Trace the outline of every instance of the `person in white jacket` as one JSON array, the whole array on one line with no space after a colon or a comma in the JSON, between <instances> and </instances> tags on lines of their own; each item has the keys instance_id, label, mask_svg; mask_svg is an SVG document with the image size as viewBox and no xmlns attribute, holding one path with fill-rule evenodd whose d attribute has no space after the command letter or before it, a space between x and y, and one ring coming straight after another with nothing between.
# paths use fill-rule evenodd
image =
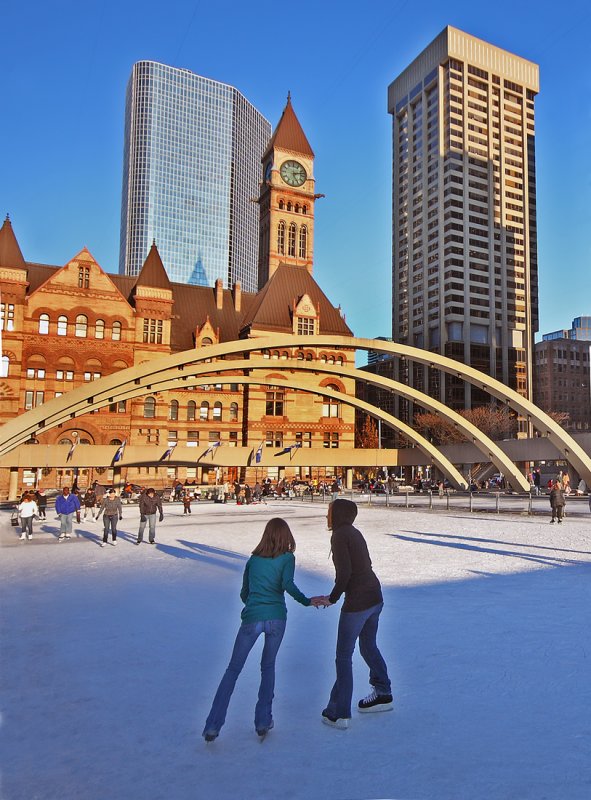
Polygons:
<instances>
[{"instance_id":1,"label":"person in white jacket","mask_svg":"<svg viewBox=\"0 0 591 800\"><path fill-rule=\"evenodd\" d=\"M25 493L22 498L21 502L18 507L18 512L21 522L21 534L20 539L24 540L25 538L32 539L33 529L33 521L34 517L39 515L39 512L37 504L32 495Z\"/></svg>"}]
</instances>

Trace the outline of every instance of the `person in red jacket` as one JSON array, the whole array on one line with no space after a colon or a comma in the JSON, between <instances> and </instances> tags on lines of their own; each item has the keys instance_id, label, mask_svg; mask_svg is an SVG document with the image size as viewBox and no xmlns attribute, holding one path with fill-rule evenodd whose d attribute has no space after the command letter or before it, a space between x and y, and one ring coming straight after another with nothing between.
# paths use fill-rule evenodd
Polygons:
<instances>
[{"instance_id":1,"label":"person in red jacket","mask_svg":"<svg viewBox=\"0 0 591 800\"><path fill-rule=\"evenodd\" d=\"M386 665L376 643L379 617L383 607L381 585L373 570L366 542L360 531L352 525L358 513L355 502L344 499L337 499L330 504L327 517L328 527L332 530L331 547L336 574L334 587L329 595L322 598L327 606L336 603L344 592L345 598L340 615L336 651L336 678L327 706L322 712L322 723L344 730L349 724L353 687L352 657L358 638L360 653L369 668L369 680L372 690L369 695L358 702L358 710L363 713L392 710L391 684Z\"/></svg>"}]
</instances>

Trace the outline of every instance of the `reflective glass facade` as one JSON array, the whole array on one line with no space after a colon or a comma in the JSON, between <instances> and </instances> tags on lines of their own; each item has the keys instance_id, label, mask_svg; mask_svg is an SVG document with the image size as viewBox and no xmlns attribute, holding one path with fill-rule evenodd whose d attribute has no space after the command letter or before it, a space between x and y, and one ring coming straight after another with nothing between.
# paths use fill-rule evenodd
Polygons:
<instances>
[{"instance_id":1,"label":"reflective glass facade","mask_svg":"<svg viewBox=\"0 0 591 800\"><path fill-rule=\"evenodd\" d=\"M256 291L259 219L259 207L251 199L258 197L262 155L271 135L271 124L234 88L185 70L143 60L134 65L127 90L126 105L120 253L120 273L138 275L154 239L170 279L179 282L212 286L219 277L227 288L238 280L246 291Z\"/></svg>"}]
</instances>

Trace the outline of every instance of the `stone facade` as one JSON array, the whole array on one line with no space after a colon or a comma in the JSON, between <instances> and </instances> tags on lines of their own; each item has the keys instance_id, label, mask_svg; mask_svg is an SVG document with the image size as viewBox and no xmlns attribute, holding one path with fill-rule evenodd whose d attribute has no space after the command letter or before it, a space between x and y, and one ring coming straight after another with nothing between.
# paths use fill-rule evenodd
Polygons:
<instances>
[{"instance_id":1,"label":"stone facade","mask_svg":"<svg viewBox=\"0 0 591 800\"><path fill-rule=\"evenodd\" d=\"M306 208L310 259L275 259L263 270L269 276L258 293L243 292L239 284L225 290L220 279L213 288L171 283L154 243L138 277L106 273L85 248L63 267L26 263L8 217L0 230L0 275L2 283L2 376L0 380L0 424L86 382L167 354L237 339L268 336L271 332L352 335L339 310L332 306L312 276L313 197ZM121 476L102 466L79 469L78 483L82 487L96 478L106 483L115 480L159 487L171 485L174 479L210 483L218 481L259 477L254 468L220 470L197 464L198 457L216 440L227 446L282 448L301 441L302 448L354 447L355 412L351 407L322 397L323 386L355 396L353 380L311 373L299 378L316 393L240 385L240 374L212 377L211 386L162 392L114 403L38 436L38 444L156 444L163 452L177 442L195 448L195 467L175 465L174 460L127 468ZM313 348L282 348L259 354L270 361L266 375L289 379L290 372L280 363L288 358L354 365L354 351L335 352ZM299 139L289 140L290 131L278 128L283 147L266 152L277 171L272 203L279 206L281 164L285 160L305 162L308 175L312 175L312 152L298 153ZM38 484L48 489L71 483L75 477L65 465L63 469L21 470L19 486ZM307 469L286 467L286 477L308 477ZM0 474L0 496L7 496L9 476ZM263 183L262 196L269 195L269 187ZM279 476L279 468L271 470L271 477Z\"/></svg>"}]
</instances>

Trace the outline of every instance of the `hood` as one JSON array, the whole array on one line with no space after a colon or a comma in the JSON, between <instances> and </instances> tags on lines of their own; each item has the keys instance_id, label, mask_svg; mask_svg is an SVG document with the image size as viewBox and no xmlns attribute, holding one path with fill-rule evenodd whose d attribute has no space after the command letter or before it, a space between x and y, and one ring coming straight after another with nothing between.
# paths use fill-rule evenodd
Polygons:
<instances>
[{"instance_id":1,"label":"hood","mask_svg":"<svg viewBox=\"0 0 591 800\"><path fill-rule=\"evenodd\" d=\"M349 525L353 523L357 515L358 511L357 504L347 499L339 498L332 503L332 529L333 531L344 525Z\"/></svg>"}]
</instances>

